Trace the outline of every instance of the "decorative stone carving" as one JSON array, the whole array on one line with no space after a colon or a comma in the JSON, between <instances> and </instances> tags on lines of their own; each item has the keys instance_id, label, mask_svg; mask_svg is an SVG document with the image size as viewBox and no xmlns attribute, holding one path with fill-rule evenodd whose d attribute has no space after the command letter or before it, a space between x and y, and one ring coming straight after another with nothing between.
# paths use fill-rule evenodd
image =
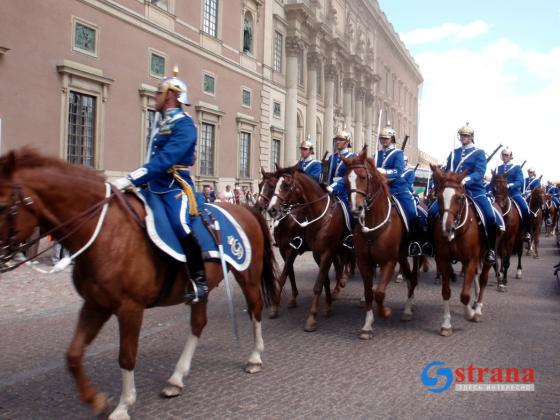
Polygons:
<instances>
[{"instance_id":1,"label":"decorative stone carving","mask_svg":"<svg viewBox=\"0 0 560 420\"><path fill-rule=\"evenodd\" d=\"M325 76L324 76L326 80L335 80L336 77L338 73L336 65L330 63L325 66L324 72Z\"/></svg>"},{"instance_id":2,"label":"decorative stone carving","mask_svg":"<svg viewBox=\"0 0 560 420\"><path fill-rule=\"evenodd\" d=\"M308 52L307 57L307 65L310 70L319 68L320 63L321 64L322 60L322 56L319 52L315 51L311 51L313 52Z\"/></svg>"},{"instance_id":3,"label":"decorative stone carving","mask_svg":"<svg viewBox=\"0 0 560 420\"><path fill-rule=\"evenodd\" d=\"M296 36L290 36L286 37L286 53L292 55L296 55L300 52L304 50L304 43L302 39Z\"/></svg>"}]
</instances>

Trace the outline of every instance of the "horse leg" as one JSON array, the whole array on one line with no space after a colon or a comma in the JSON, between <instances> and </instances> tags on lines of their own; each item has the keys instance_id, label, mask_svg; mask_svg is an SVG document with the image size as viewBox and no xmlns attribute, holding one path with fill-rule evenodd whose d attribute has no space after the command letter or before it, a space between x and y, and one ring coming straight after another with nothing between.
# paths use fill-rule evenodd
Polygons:
<instances>
[{"instance_id":1,"label":"horse leg","mask_svg":"<svg viewBox=\"0 0 560 420\"><path fill-rule=\"evenodd\" d=\"M479 289L474 307L474 315L472 321L476 322L480 322L482 319L482 315L483 299L484 293L488 280L489 273L490 267L485 264L482 269L481 273L475 281L479 282L478 285ZM504 277L507 282L507 267ZM508 267L509 265L509 255L508 258Z\"/></svg>"},{"instance_id":2,"label":"horse leg","mask_svg":"<svg viewBox=\"0 0 560 420\"><path fill-rule=\"evenodd\" d=\"M317 327L317 317L319 305L319 301L322 289L326 282L325 277L328 277L328 272L330 268L332 260L332 257L329 252L329 255L322 255L319 259L320 262L319 267L319 272L316 279L313 290L313 297L312 302L304 328L304 331L311 332L315 331Z\"/></svg>"},{"instance_id":3,"label":"horse leg","mask_svg":"<svg viewBox=\"0 0 560 420\"><path fill-rule=\"evenodd\" d=\"M96 415L103 413L107 407L107 396L102 393L97 393L86 373L83 366L83 357L87 346L92 342L111 315L111 312L96 308L85 302L81 308L77 326L71 343L66 354L67 366L75 381L80 396L83 401L90 406Z\"/></svg>"},{"instance_id":4,"label":"horse leg","mask_svg":"<svg viewBox=\"0 0 560 420\"><path fill-rule=\"evenodd\" d=\"M336 281L336 285L332 293L333 297L336 298L340 292L341 289L345 287L348 280L348 275L346 265L341 257L337 256L334 260L333 263L335 270Z\"/></svg>"},{"instance_id":5,"label":"horse leg","mask_svg":"<svg viewBox=\"0 0 560 420\"><path fill-rule=\"evenodd\" d=\"M360 332L360 339L365 340L370 340L373 336L373 325L374 321L373 306L373 263L367 259L368 257L365 259L361 258L357 258L357 263L358 269L362 277L363 281L366 312L366 316L364 324Z\"/></svg>"},{"instance_id":6,"label":"horse leg","mask_svg":"<svg viewBox=\"0 0 560 420\"><path fill-rule=\"evenodd\" d=\"M264 350L264 343L262 335L262 330L261 317L263 306L263 300L261 292L261 285L258 283L261 276L262 267L251 267L251 270L245 274L249 276L245 282L238 281L241 286L247 302L249 316L252 322L253 328L254 348L248 359L245 369L245 372L252 374L261 371L263 363L261 357Z\"/></svg>"},{"instance_id":7,"label":"horse leg","mask_svg":"<svg viewBox=\"0 0 560 420\"><path fill-rule=\"evenodd\" d=\"M394 272L396 261L392 260L384 264L381 270L381 274L379 283L374 295L374 297L378 307L378 313L381 317L386 319L391 316L391 308L384 306L385 290Z\"/></svg>"},{"instance_id":8,"label":"horse leg","mask_svg":"<svg viewBox=\"0 0 560 420\"><path fill-rule=\"evenodd\" d=\"M134 304L125 304L122 305L117 314L119 325L120 342L119 351L119 363L122 373L122 389L120 399L118 404L114 411L109 416L109 420L129 420L128 409L136 402L136 391L134 379L134 370L136 362L140 331L142 323L144 307Z\"/></svg>"},{"instance_id":9,"label":"horse leg","mask_svg":"<svg viewBox=\"0 0 560 420\"><path fill-rule=\"evenodd\" d=\"M191 306L191 331L188 332L186 343L172 375L167 381L167 385L161 390L160 395L166 398L176 397L181 394L184 386L183 378L189 373L193 356L195 351L201 334L207 321L207 304L196 304Z\"/></svg>"},{"instance_id":10,"label":"horse leg","mask_svg":"<svg viewBox=\"0 0 560 420\"><path fill-rule=\"evenodd\" d=\"M277 299L273 299L268 315L271 319L277 317L279 308L282 291L286 281L286 277L290 276L290 280L292 287L292 299L294 302L297 295L297 287L295 287L295 278L292 279L293 275L293 264L297 255L296 251L290 248L281 252L282 257L284 260L284 267L281 274L278 279L278 288Z\"/></svg>"},{"instance_id":11,"label":"horse leg","mask_svg":"<svg viewBox=\"0 0 560 420\"><path fill-rule=\"evenodd\" d=\"M452 267L450 263L442 264L437 263L437 267L441 267L442 289L443 307L444 307L443 316L443 320L440 329L440 335L446 337L451 335L453 331L451 322L450 301L451 294L450 283L450 278L452 271Z\"/></svg>"},{"instance_id":12,"label":"horse leg","mask_svg":"<svg viewBox=\"0 0 560 420\"><path fill-rule=\"evenodd\" d=\"M324 279L325 282L323 286L324 286L325 292L325 302L326 304L324 313L325 317L331 316L330 315L332 310L332 306L333 298L330 288L330 278L327 271L327 274ZM337 258L335 257L333 261L333 265Z\"/></svg>"},{"instance_id":13,"label":"horse leg","mask_svg":"<svg viewBox=\"0 0 560 420\"><path fill-rule=\"evenodd\" d=\"M503 277L499 283L497 287L498 291L505 292L507 291L507 275L510 265L510 257L509 252L508 254L506 250L506 254L502 260L503 267L502 269Z\"/></svg>"},{"instance_id":14,"label":"horse leg","mask_svg":"<svg viewBox=\"0 0 560 420\"><path fill-rule=\"evenodd\" d=\"M407 301L401 317L401 321L408 321L412 320L414 307L414 292L417 285L418 277L419 261L419 257L413 257L413 268L411 272L408 266L408 262L402 266L406 276L407 280L408 293L407 297Z\"/></svg>"},{"instance_id":15,"label":"horse leg","mask_svg":"<svg viewBox=\"0 0 560 420\"><path fill-rule=\"evenodd\" d=\"M470 293L471 287L473 280L478 281L474 278L477 276L477 260L473 258L468 263L465 268L465 274L464 279L463 286L460 299L464 307L464 318L470 321L473 320L474 315L474 311L471 305L471 298Z\"/></svg>"}]
</instances>

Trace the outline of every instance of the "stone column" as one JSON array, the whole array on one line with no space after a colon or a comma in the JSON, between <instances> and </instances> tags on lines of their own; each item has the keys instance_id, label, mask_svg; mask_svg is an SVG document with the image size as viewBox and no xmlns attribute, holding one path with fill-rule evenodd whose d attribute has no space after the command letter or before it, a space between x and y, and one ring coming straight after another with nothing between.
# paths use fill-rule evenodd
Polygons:
<instances>
[{"instance_id":1,"label":"stone column","mask_svg":"<svg viewBox=\"0 0 560 420\"><path fill-rule=\"evenodd\" d=\"M323 136L324 140L323 151L329 150L332 154L332 139L334 135L335 128L334 127L334 102L335 80L337 72L336 66L334 64L330 64L325 67L325 108Z\"/></svg>"},{"instance_id":2,"label":"stone column","mask_svg":"<svg viewBox=\"0 0 560 420\"><path fill-rule=\"evenodd\" d=\"M286 89L285 112L285 131L283 149L284 161L283 166L292 166L297 160L297 147L296 143L297 139L297 97L298 93L297 84L297 57L299 52L302 47L300 39L294 36L286 37Z\"/></svg>"},{"instance_id":3,"label":"stone column","mask_svg":"<svg viewBox=\"0 0 560 420\"><path fill-rule=\"evenodd\" d=\"M321 56L317 51L307 53L307 71L308 69L307 77L307 97L308 99L306 117L306 126L307 132L303 134L306 139L308 134L311 136L311 141L315 146L317 141L316 134L317 106L317 73L320 61L321 61Z\"/></svg>"},{"instance_id":4,"label":"stone column","mask_svg":"<svg viewBox=\"0 0 560 420\"><path fill-rule=\"evenodd\" d=\"M364 141L368 148L370 154L373 146L372 143L372 135L373 113L373 104L374 98L372 90L366 92L365 99L365 136Z\"/></svg>"},{"instance_id":5,"label":"stone column","mask_svg":"<svg viewBox=\"0 0 560 420\"><path fill-rule=\"evenodd\" d=\"M346 74L344 79L343 86L344 89L343 104L344 124L346 125L346 129L352 132L352 99L352 95L355 82L351 74Z\"/></svg>"},{"instance_id":6,"label":"stone column","mask_svg":"<svg viewBox=\"0 0 560 420\"><path fill-rule=\"evenodd\" d=\"M355 88L355 123L354 140L353 147L355 152L359 152L362 148L364 143L363 142L363 103L365 95L365 90L362 86Z\"/></svg>"}]
</instances>

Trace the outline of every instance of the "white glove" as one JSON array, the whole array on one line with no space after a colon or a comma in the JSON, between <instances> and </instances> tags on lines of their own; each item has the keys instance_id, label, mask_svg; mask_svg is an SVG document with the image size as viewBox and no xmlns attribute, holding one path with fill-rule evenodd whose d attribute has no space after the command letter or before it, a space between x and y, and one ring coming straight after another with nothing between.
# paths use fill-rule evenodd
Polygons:
<instances>
[{"instance_id":1,"label":"white glove","mask_svg":"<svg viewBox=\"0 0 560 420\"><path fill-rule=\"evenodd\" d=\"M470 178L472 177L468 176L464 178L463 179L461 183L463 184L461 185L465 185L472 179Z\"/></svg>"},{"instance_id":2,"label":"white glove","mask_svg":"<svg viewBox=\"0 0 560 420\"><path fill-rule=\"evenodd\" d=\"M116 187L121 191L131 190L135 187L132 183L128 177L122 177L113 181L112 184Z\"/></svg>"},{"instance_id":3,"label":"white glove","mask_svg":"<svg viewBox=\"0 0 560 420\"><path fill-rule=\"evenodd\" d=\"M336 185L334 184L327 186L327 188L326 188L328 192L332 193L334 190L333 185Z\"/></svg>"},{"instance_id":4,"label":"white glove","mask_svg":"<svg viewBox=\"0 0 560 420\"><path fill-rule=\"evenodd\" d=\"M386 169L382 168L378 168L377 170L379 170L377 171L384 175L387 173Z\"/></svg>"}]
</instances>

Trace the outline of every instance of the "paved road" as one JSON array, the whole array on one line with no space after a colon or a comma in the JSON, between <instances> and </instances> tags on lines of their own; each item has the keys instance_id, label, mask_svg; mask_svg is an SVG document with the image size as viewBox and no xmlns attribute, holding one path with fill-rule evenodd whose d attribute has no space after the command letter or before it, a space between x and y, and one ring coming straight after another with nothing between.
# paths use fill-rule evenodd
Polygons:
<instances>
[{"instance_id":1,"label":"paved road","mask_svg":"<svg viewBox=\"0 0 560 420\"><path fill-rule=\"evenodd\" d=\"M170 400L159 399L158 392L173 368L184 344L188 312L184 306L151 310L146 313L136 374L138 401L130 412L135 419L232 418L308 419L329 418L531 418L560 419L560 293L550 270L559 258L552 240L543 240L541 260L525 259L525 277L521 280L512 280L508 294L497 293L493 282L487 293L483 322L476 324L463 320L458 285L453 285L452 310L455 333L446 339L438 335L442 311L439 285L434 284L433 272L423 273L417 293L417 307L414 320L407 323L399 321L406 294L406 284L392 284L388 291L388 301L394 312L390 320L376 320L374 340L360 341L357 335L365 317L359 302L362 284L358 277L351 281L333 307L332 317L320 319L319 329L314 333L305 333L302 327L310 300L311 285L316 269L309 255L297 261L296 272L300 288L299 306L295 309L282 309L280 319L264 321L265 354L263 371L256 375L245 374L242 369L252 347L251 329L240 293L236 293L236 309L240 318L241 344L238 348L231 338L223 287L212 293L208 325L198 348L183 396ZM36 273L25 267L0 278L0 419L90 419L90 412L79 402L64 364L64 354L73 330L80 301L73 289L68 272L49 276ZM423 367L432 360L442 360L450 369L469 366L535 368L535 392L457 392L452 389L439 394L428 393L420 378ZM112 395L114 405L120 393L120 373L117 362L117 329L113 318L88 351L86 367L99 389Z\"/></svg>"}]
</instances>

